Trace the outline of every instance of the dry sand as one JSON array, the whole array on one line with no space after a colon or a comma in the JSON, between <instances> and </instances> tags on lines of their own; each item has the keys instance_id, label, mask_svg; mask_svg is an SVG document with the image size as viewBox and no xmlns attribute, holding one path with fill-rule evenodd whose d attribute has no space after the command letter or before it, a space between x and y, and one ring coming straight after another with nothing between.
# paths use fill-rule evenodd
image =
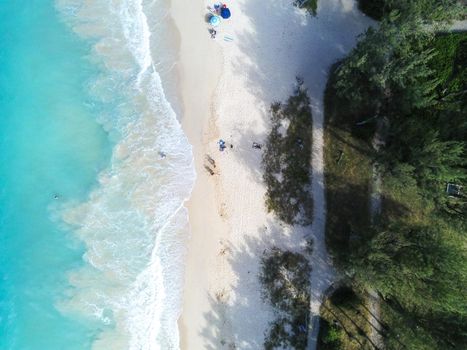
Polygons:
<instances>
[{"instance_id":1,"label":"dry sand","mask_svg":"<svg viewBox=\"0 0 467 350\"><path fill-rule=\"evenodd\" d=\"M317 314L323 293L331 284L334 275L324 242L325 204L323 174L323 124L322 99L329 69L332 63L342 57L355 45L356 37L370 24L370 20L358 11L353 0L319 0L318 17L312 17L293 7L290 0L272 0L264 2L249 0L233 0L228 4L232 12L232 18L222 23L215 40L210 39L204 19L207 13L206 6L214 4L201 0L173 0L172 13L181 36L180 61L179 65L183 103L182 124L193 146L198 177L192 196L188 204L192 237L188 249L183 312L179 323L182 349L261 349L268 323L273 319L272 309L261 300L258 276L260 258L264 250L274 246L295 250L303 250L306 238L313 235L315 246L312 258L312 296L311 313ZM304 78L312 103L314 130L313 158L311 162L313 169L314 222L311 228L282 226L272 215L267 213L264 204L265 189L261 172L261 151L251 148L252 142L264 143L269 127L268 109L272 102L285 100L291 94L297 74ZM217 143L220 137L230 145L225 152L219 152ZM215 169L206 159L207 153L215 160ZM206 164L216 173L211 176L205 169ZM314 348L314 335L310 333L310 348Z\"/></svg>"}]
</instances>

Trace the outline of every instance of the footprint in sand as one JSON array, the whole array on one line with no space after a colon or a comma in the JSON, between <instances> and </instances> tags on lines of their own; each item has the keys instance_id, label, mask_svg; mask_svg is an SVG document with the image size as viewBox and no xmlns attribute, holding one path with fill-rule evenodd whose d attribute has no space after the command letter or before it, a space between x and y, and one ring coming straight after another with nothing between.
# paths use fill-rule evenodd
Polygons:
<instances>
[{"instance_id":1,"label":"footprint in sand","mask_svg":"<svg viewBox=\"0 0 467 350\"><path fill-rule=\"evenodd\" d=\"M219 215L223 218L227 218L227 207L225 203L221 203L219 210Z\"/></svg>"}]
</instances>

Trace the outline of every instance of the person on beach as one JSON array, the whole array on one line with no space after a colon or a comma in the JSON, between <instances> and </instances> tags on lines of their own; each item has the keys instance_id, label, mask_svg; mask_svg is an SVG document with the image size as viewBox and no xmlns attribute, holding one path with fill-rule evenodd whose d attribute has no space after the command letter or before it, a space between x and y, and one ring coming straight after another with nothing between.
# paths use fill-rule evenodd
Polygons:
<instances>
[{"instance_id":1,"label":"person on beach","mask_svg":"<svg viewBox=\"0 0 467 350\"><path fill-rule=\"evenodd\" d=\"M220 14L221 10L221 9L226 8L227 8L227 5L224 3L218 2L220 3L214 4L214 9L217 14Z\"/></svg>"},{"instance_id":2,"label":"person on beach","mask_svg":"<svg viewBox=\"0 0 467 350\"><path fill-rule=\"evenodd\" d=\"M219 149L221 152L224 151L224 150L226 147L225 141L221 139L220 139L218 143L219 145Z\"/></svg>"}]
</instances>

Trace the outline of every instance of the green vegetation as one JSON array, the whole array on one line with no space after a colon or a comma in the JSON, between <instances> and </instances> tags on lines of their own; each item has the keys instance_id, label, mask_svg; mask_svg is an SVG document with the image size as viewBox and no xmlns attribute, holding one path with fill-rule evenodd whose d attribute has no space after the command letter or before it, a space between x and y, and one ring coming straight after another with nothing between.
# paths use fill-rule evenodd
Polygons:
<instances>
[{"instance_id":1,"label":"green vegetation","mask_svg":"<svg viewBox=\"0 0 467 350\"><path fill-rule=\"evenodd\" d=\"M333 324L330 324L326 319L322 319L320 327L320 337L318 347L319 350L342 350L342 339L345 335L344 331L339 327Z\"/></svg>"},{"instance_id":2,"label":"green vegetation","mask_svg":"<svg viewBox=\"0 0 467 350\"><path fill-rule=\"evenodd\" d=\"M302 219L297 219L299 214L305 214L301 217L311 218L312 203L309 188L312 127L312 119L308 96L301 80L297 78L298 86L285 104L275 102L271 107L271 120L272 128L267 140L266 150L263 155L264 180L267 186L266 199L266 205L269 211L273 211L281 220L288 224L308 223Z\"/></svg>"},{"instance_id":3,"label":"green vegetation","mask_svg":"<svg viewBox=\"0 0 467 350\"><path fill-rule=\"evenodd\" d=\"M317 6L318 0L294 0L294 6L298 6L297 7L306 9L311 15L316 16L317 14Z\"/></svg>"},{"instance_id":4,"label":"green vegetation","mask_svg":"<svg viewBox=\"0 0 467 350\"><path fill-rule=\"evenodd\" d=\"M352 263L355 274L354 278L365 285L374 287L383 297L387 303L384 319L389 325L388 344L402 343L409 348L420 346L430 349L436 349L444 347L458 348L465 343L467 332L465 321L467 313L467 305L464 292L467 280L465 238L448 228L442 228L440 223L431 221L429 226L419 226L397 223L382 231L376 233L369 243L356 253ZM413 328L415 334L404 332L408 337L401 337L400 332L404 327Z\"/></svg>"},{"instance_id":5,"label":"green vegetation","mask_svg":"<svg viewBox=\"0 0 467 350\"><path fill-rule=\"evenodd\" d=\"M462 5L460 1L454 0L419 0L415 1L411 0L359 0L358 2L360 10L367 15L377 20L380 20L391 14L391 12L395 11L407 16L413 16L420 18L430 19L439 21L454 18L462 18Z\"/></svg>"},{"instance_id":6,"label":"green vegetation","mask_svg":"<svg viewBox=\"0 0 467 350\"><path fill-rule=\"evenodd\" d=\"M266 336L264 345L266 349L282 348L295 349L305 349L307 341L307 322L310 299L309 288L309 276L311 272L311 268L306 258L301 254L288 251L284 251L274 248L262 257L260 279L263 286L263 297L267 301L274 307L276 314L276 320L271 323L269 332Z\"/></svg>"},{"instance_id":7,"label":"green vegetation","mask_svg":"<svg viewBox=\"0 0 467 350\"><path fill-rule=\"evenodd\" d=\"M354 249L353 245L359 243L354 239L367 232L370 224L369 211L369 204L371 172L373 152L370 142L366 141L374 131L372 125L357 126L348 120L356 120L362 115L350 113L351 109L346 101L337 96L333 88L335 80L330 80L325 95L325 105L326 125L324 137L324 147L326 192L328 213L326 227L326 242L329 247L335 263L339 266L341 262L345 265L348 260L350 252Z\"/></svg>"},{"instance_id":8,"label":"green vegetation","mask_svg":"<svg viewBox=\"0 0 467 350\"><path fill-rule=\"evenodd\" d=\"M365 295L360 291L356 292L353 288L344 285L337 289L321 306L321 316L322 318L318 346L318 350L350 350L375 349L374 345L369 337L372 326L369 317L369 312L368 307L365 303Z\"/></svg>"},{"instance_id":9,"label":"green vegetation","mask_svg":"<svg viewBox=\"0 0 467 350\"><path fill-rule=\"evenodd\" d=\"M446 195L446 183L465 185L467 181L467 76L467 33L436 33L437 20L462 16L454 2L423 0L409 2L394 12L382 11L382 24L376 29L370 29L349 56L333 68L325 99L326 111L325 152L328 213L327 234L328 244L337 264L350 279L354 290L375 289L382 298L382 322L386 324L384 340L388 349L460 349L467 343L467 302L464 291L467 285L466 192L456 197ZM356 339L363 336L362 331L339 324L329 313L323 312L325 320L321 340L330 350L337 342L341 349L354 349ZM369 217L369 198L372 179L372 165L377 160L382 170L382 214L372 223ZM377 153L373 148L372 141L377 127L384 137L385 143ZM389 6L404 3L396 1L377 1ZM368 318L365 310L361 310L361 316ZM446 12L441 16L438 8L443 8Z\"/></svg>"}]
</instances>

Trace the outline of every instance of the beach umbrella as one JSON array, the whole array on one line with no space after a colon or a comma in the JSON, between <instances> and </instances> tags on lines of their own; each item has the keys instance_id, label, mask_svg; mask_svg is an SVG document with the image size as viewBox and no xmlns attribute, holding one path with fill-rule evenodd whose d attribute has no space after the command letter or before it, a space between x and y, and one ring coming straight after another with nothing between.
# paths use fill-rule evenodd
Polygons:
<instances>
[{"instance_id":1,"label":"beach umbrella","mask_svg":"<svg viewBox=\"0 0 467 350\"><path fill-rule=\"evenodd\" d=\"M229 8L225 7L223 7L220 12L221 17L225 19L227 19L231 16L231 12L230 12Z\"/></svg>"},{"instance_id":2,"label":"beach umbrella","mask_svg":"<svg viewBox=\"0 0 467 350\"><path fill-rule=\"evenodd\" d=\"M211 16L209 20L209 23L213 26L218 26L220 24L220 20L219 16Z\"/></svg>"}]
</instances>

